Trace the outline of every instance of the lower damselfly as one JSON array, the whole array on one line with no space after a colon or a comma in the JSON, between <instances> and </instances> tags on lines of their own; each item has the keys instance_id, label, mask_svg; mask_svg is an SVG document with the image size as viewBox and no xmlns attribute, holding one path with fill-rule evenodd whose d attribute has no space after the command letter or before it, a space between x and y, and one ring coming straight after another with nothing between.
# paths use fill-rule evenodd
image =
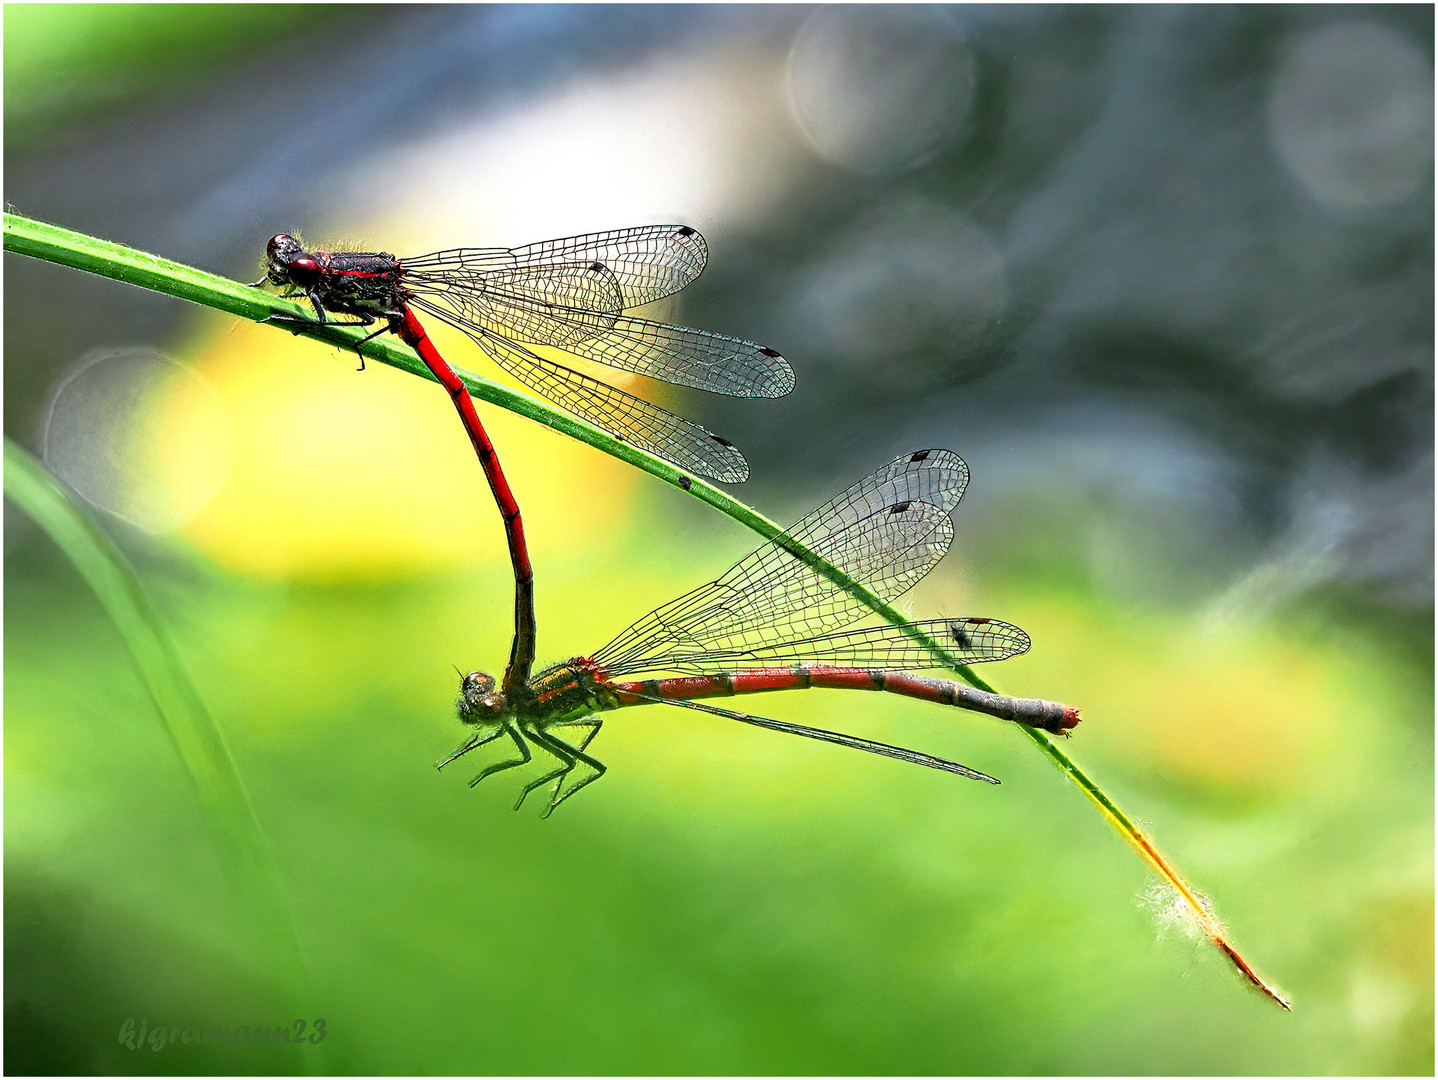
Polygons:
<instances>
[{"instance_id":1,"label":"lower damselfly","mask_svg":"<svg viewBox=\"0 0 1438 1080\"><path fill-rule=\"evenodd\" d=\"M531 761L531 745L554 759L558 766L526 784L515 807L540 786L554 785L546 814L606 772L603 764L586 751L603 724L596 714L633 705L660 703L701 710L776 731L808 737L997 784L998 779L942 758L841 733L714 707L694 700L755 692L822 687L889 692L962 708L1065 735L1079 722L1078 709L1050 701L1014 698L975 689L955 681L910 675L913 670L1001 660L1027 651L1030 639L1018 626L988 618L952 618L843 630L870 610L864 599L800 559L785 543L796 541L830 566L861 582L887 603L922 579L948 550L954 533L950 516L970 477L963 459L946 450L924 450L896 459L745 557L722 576L652 611L599 650L544 669L520 688L498 687L492 675L474 671L462 679L458 716L477 731L439 766L504 737L518 753L486 766L470 783ZM685 674L632 682L624 676L663 671ZM575 743L559 734L566 727L582 733ZM566 787L566 780L582 765L583 773Z\"/></svg>"}]
</instances>

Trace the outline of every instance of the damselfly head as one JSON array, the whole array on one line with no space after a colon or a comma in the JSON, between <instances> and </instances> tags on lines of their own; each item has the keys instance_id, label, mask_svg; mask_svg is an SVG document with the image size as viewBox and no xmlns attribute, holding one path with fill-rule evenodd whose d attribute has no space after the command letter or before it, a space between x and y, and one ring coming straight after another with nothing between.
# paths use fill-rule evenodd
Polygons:
<instances>
[{"instance_id":1,"label":"damselfly head","mask_svg":"<svg viewBox=\"0 0 1438 1080\"><path fill-rule=\"evenodd\" d=\"M271 238L267 246L268 277L273 284L293 284L302 288L314 285L319 279L321 272L320 264L314 256L304 251L303 245L293 236L282 233Z\"/></svg>"},{"instance_id":2,"label":"damselfly head","mask_svg":"<svg viewBox=\"0 0 1438 1080\"><path fill-rule=\"evenodd\" d=\"M458 704L459 719L464 723L479 725L497 723L505 708L504 694L496 688L496 682L493 676L484 672L476 671L463 676Z\"/></svg>"}]
</instances>

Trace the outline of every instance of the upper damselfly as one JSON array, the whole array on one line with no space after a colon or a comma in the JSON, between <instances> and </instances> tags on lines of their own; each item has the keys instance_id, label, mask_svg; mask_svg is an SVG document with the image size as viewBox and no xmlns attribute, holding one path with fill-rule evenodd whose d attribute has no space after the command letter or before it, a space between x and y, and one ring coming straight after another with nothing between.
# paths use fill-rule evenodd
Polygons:
<instances>
[{"instance_id":1,"label":"upper damselfly","mask_svg":"<svg viewBox=\"0 0 1438 1080\"><path fill-rule=\"evenodd\" d=\"M704 237L687 225L637 226L535 243L516 248L455 248L403 259L387 253L307 251L295 237L281 233L268 242L266 282L309 298L321 322L329 311L349 313L365 326L380 318L404 338L415 308L460 328L499 366L526 385L603 430L701 476L732 484L748 477L748 462L731 443L694 423L532 350L532 346L553 348L585 360L675 384L735 397L782 397L794 388L794 373L777 351L734 337L623 314L682 290L700 274L708 257Z\"/></svg>"}]
</instances>

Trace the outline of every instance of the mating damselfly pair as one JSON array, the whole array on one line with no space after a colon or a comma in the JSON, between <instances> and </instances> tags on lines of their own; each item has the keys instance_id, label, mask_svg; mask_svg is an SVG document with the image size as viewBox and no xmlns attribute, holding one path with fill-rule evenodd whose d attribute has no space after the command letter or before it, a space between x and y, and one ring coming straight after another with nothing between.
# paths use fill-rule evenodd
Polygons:
<instances>
[{"instance_id":1,"label":"mating damselfly pair","mask_svg":"<svg viewBox=\"0 0 1438 1080\"><path fill-rule=\"evenodd\" d=\"M533 577L518 506L463 383L439 354L414 313L418 309L459 327L505 370L586 420L700 475L732 483L747 478L748 464L733 444L682 418L532 351L538 345L657 379L735 396L778 397L793 389L793 371L779 352L741 339L640 319L623 312L681 290L702 271L708 249L692 227L667 225L597 233L514 248L458 248L403 260L387 253L311 252L286 233L269 241L266 282L308 297L322 323L332 310L398 335L418 353L455 401L505 522L516 585L514 644L502 680L479 671L463 677L459 718L478 730L440 765L506 738L514 753L484 767L470 784L532 760L531 746L553 759L557 766L524 785L516 809L533 790L552 784L547 813L606 771L587 749L603 725L595 714L627 706L664 702L995 783L994 777L945 759L847 734L721 709L695 699L764 691L817 687L884 691L960 707L1065 735L1080 721L1077 709L1048 701L1013 698L907 672L1005 659L1028 650L1029 638L1015 625L988 618L941 619L853 630L870 606L853 581L886 604L919 581L947 551L954 532L949 515L968 485L968 466L949 450L924 450L900 457L821 507L716 579L651 612L602 648L531 675L535 648ZM649 672L682 672L677 676L630 682L621 677ZM272 320L297 326L315 321L277 314Z\"/></svg>"}]
</instances>

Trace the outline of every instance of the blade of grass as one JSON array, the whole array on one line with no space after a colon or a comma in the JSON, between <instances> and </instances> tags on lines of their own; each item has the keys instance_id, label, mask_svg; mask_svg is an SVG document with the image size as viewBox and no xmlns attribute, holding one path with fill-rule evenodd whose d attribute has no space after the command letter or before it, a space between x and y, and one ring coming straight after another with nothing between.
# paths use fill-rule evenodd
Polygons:
<instances>
[{"instance_id":1,"label":"blade of grass","mask_svg":"<svg viewBox=\"0 0 1438 1080\"><path fill-rule=\"evenodd\" d=\"M7 437L4 441L4 490L6 497L31 518L54 541L93 590L130 651L154 701L167 734L191 780L222 865L245 910L281 964L281 987L292 1005L305 1006L310 998L309 981L292 921L260 827L222 735L185 670L176 647L124 555L72 495L37 459ZM302 1015L314 1015L309 1008L300 1008Z\"/></svg>"},{"instance_id":2,"label":"blade of grass","mask_svg":"<svg viewBox=\"0 0 1438 1080\"><path fill-rule=\"evenodd\" d=\"M1173 890L1196 923L1213 944L1254 987L1269 997L1286 1011L1292 1012L1291 1002L1273 986L1262 979L1232 943L1212 907L1184 878L1143 831L1079 767L1066 752L1041 730L1025 727L1021 728L1039 747L1080 789L1099 809L1106 820L1135 850L1150 868Z\"/></svg>"},{"instance_id":3,"label":"blade of grass","mask_svg":"<svg viewBox=\"0 0 1438 1080\"><path fill-rule=\"evenodd\" d=\"M308 309L239 283L125 247L7 212L4 219L4 249L120 280L258 321L273 313L312 315ZM545 425L630 464L708 504L768 540L776 540L793 555L894 624L908 626L909 620L859 582L785 534L777 524L720 490L686 472L548 404L486 380L460 368L454 368L473 396ZM1285 1009L1291 1009L1286 999L1260 979L1229 941L1210 908L1137 827L1067 755L1040 731L1024 729L1046 755L1097 805L1107 821L1138 851L1152 870L1171 887L1205 933L1245 977ZM390 341L375 337L358 350L366 357L427 378L434 379L415 354ZM908 633L977 689L995 689L965 666L955 664L942 645L913 627ZM351 350L369 330L310 325L302 333Z\"/></svg>"}]
</instances>

